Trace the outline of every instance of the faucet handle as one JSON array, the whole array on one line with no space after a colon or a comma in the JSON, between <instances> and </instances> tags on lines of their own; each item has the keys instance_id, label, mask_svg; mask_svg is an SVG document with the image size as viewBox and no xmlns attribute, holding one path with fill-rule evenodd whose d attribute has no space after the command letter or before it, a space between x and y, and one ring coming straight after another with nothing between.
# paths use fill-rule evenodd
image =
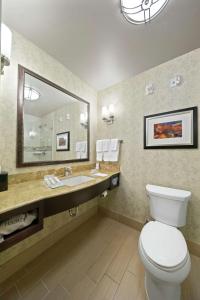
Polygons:
<instances>
[{"instance_id":1,"label":"faucet handle","mask_svg":"<svg viewBox=\"0 0 200 300\"><path fill-rule=\"evenodd\" d=\"M72 167L69 166L65 168L66 175L71 175L72 173Z\"/></svg>"}]
</instances>

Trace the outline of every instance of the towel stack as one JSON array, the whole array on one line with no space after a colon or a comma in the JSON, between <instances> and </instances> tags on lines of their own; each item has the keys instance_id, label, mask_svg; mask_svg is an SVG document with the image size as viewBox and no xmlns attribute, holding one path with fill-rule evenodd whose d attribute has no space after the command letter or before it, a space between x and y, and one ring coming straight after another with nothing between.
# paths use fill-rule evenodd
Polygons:
<instances>
[{"instance_id":1,"label":"towel stack","mask_svg":"<svg viewBox=\"0 0 200 300\"><path fill-rule=\"evenodd\" d=\"M86 159L87 157L87 141L79 141L81 142L76 142L76 158L79 159Z\"/></svg>"},{"instance_id":2,"label":"towel stack","mask_svg":"<svg viewBox=\"0 0 200 300\"><path fill-rule=\"evenodd\" d=\"M98 161L113 162L117 162L119 158L120 143L118 139L106 139L102 140L97 140L96 143L96 160Z\"/></svg>"}]
</instances>

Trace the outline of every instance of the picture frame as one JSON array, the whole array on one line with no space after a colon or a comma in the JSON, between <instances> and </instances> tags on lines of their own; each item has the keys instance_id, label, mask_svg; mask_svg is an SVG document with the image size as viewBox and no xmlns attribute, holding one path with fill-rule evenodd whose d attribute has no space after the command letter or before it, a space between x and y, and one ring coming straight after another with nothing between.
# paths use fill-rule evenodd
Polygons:
<instances>
[{"instance_id":1,"label":"picture frame","mask_svg":"<svg viewBox=\"0 0 200 300\"><path fill-rule=\"evenodd\" d=\"M171 148L173 149L186 148L198 148L198 108L196 107L187 108L160 113L146 116L144 116L144 149L167 149Z\"/></svg>"},{"instance_id":2,"label":"picture frame","mask_svg":"<svg viewBox=\"0 0 200 300\"><path fill-rule=\"evenodd\" d=\"M66 131L68 132L63 132L56 134L56 151L70 151L70 131Z\"/></svg>"}]
</instances>

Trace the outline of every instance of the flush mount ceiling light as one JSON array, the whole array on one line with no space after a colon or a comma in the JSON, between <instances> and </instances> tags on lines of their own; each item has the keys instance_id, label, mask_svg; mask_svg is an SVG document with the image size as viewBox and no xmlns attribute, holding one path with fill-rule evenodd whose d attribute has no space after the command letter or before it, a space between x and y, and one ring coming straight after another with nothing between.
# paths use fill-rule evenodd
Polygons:
<instances>
[{"instance_id":1,"label":"flush mount ceiling light","mask_svg":"<svg viewBox=\"0 0 200 300\"><path fill-rule=\"evenodd\" d=\"M121 9L122 13L127 20L131 23L136 24L143 24L149 22L159 14L164 8L167 4L169 0L121 0Z\"/></svg>"},{"instance_id":2,"label":"flush mount ceiling light","mask_svg":"<svg viewBox=\"0 0 200 300\"><path fill-rule=\"evenodd\" d=\"M40 95L41 94L34 89L30 87L28 87L26 86L24 90L24 98L29 101L35 101L39 99Z\"/></svg>"}]
</instances>

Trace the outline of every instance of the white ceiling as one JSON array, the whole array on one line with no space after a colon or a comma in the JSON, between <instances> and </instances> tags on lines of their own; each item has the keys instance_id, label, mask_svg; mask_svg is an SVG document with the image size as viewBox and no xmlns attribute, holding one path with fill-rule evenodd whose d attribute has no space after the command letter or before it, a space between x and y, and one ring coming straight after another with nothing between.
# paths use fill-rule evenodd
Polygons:
<instances>
[{"instance_id":1,"label":"white ceiling","mask_svg":"<svg viewBox=\"0 0 200 300\"><path fill-rule=\"evenodd\" d=\"M200 0L169 0L169 3L162 13L148 25L134 25L128 23L120 12L120 0L3 0L3 21L15 30L19 32L57 59L74 73L94 87L99 90L116 83L157 65L194 49L200 47Z\"/></svg>"}]
</instances>

